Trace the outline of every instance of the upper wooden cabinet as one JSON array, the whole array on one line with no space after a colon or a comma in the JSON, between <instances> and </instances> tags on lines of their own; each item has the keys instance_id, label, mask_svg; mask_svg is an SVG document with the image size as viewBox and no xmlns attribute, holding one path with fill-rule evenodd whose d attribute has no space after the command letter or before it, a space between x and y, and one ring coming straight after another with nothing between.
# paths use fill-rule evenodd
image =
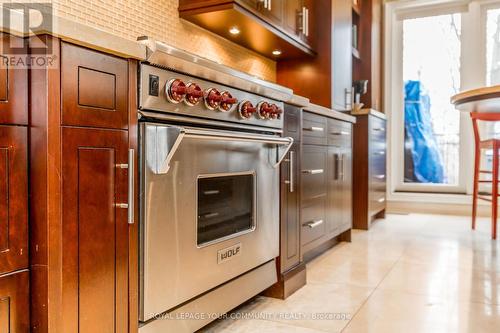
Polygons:
<instances>
[{"instance_id":1,"label":"upper wooden cabinet","mask_svg":"<svg viewBox=\"0 0 500 333\"><path fill-rule=\"evenodd\" d=\"M28 122L28 72L26 68L9 66L7 60L9 55L2 54L0 64L0 124L15 124L26 125ZM2 50L6 50L12 43L16 48L20 48L24 47L24 39L4 33L0 35Z\"/></svg>"},{"instance_id":2,"label":"upper wooden cabinet","mask_svg":"<svg viewBox=\"0 0 500 333\"><path fill-rule=\"evenodd\" d=\"M301 59L287 59L277 63L277 83L293 89L294 93L309 98L312 103L342 111L349 110L352 97L351 93L352 79L352 0L304 0L303 5L306 10L306 32L309 32L307 37L310 43L314 46L318 56ZM289 6L296 6L295 0L288 0Z\"/></svg>"},{"instance_id":3,"label":"upper wooden cabinet","mask_svg":"<svg viewBox=\"0 0 500 333\"><path fill-rule=\"evenodd\" d=\"M336 0L332 2L333 9L332 11L333 15L332 19L333 23L332 50L332 108L339 111L350 111L352 108L352 21L352 0Z\"/></svg>"},{"instance_id":4,"label":"upper wooden cabinet","mask_svg":"<svg viewBox=\"0 0 500 333\"><path fill-rule=\"evenodd\" d=\"M179 12L181 17L230 40L253 50L267 57L278 59L300 58L306 55L312 56L316 54L311 45L312 41L309 37L313 24L312 18L313 14L308 0L210 0L206 1L198 0L179 0ZM234 35L229 32L234 26L239 30L239 34ZM275 49L282 52L279 57L272 54Z\"/></svg>"},{"instance_id":5,"label":"upper wooden cabinet","mask_svg":"<svg viewBox=\"0 0 500 333\"><path fill-rule=\"evenodd\" d=\"M62 65L61 72L62 100L62 125L98 127L120 129L128 129L128 64L126 60L81 47L66 43L61 43L61 49Z\"/></svg>"}]
</instances>

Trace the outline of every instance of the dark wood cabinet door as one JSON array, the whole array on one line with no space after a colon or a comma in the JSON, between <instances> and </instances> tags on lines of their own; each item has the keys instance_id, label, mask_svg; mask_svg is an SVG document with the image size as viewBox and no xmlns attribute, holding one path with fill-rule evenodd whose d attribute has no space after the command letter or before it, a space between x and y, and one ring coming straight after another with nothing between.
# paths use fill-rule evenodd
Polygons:
<instances>
[{"instance_id":1,"label":"dark wood cabinet door","mask_svg":"<svg viewBox=\"0 0 500 333\"><path fill-rule=\"evenodd\" d=\"M0 124L28 124L28 71L19 66L13 67L8 64L8 59L9 55L1 54L0 57ZM0 35L1 40L2 50L5 50L10 44L17 48L24 48L24 39L4 33Z\"/></svg>"},{"instance_id":2,"label":"dark wood cabinet door","mask_svg":"<svg viewBox=\"0 0 500 333\"><path fill-rule=\"evenodd\" d=\"M352 0L334 0L332 3L333 8L332 13L333 34L332 41L332 96L333 94L332 108L339 111L351 110L352 92L352 4Z\"/></svg>"},{"instance_id":3,"label":"dark wood cabinet door","mask_svg":"<svg viewBox=\"0 0 500 333\"><path fill-rule=\"evenodd\" d=\"M62 125L85 126L107 128L128 129L128 64L126 60L92 50L66 43L61 43L61 52L62 120Z\"/></svg>"},{"instance_id":4,"label":"dark wood cabinet door","mask_svg":"<svg viewBox=\"0 0 500 333\"><path fill-rule=\"evenodd\" d=\"M128 163L128 136L127 131L73 128L63 128L62 135L63 219L62 263L63 267L62 283L63 303L63 332L68 333L103 333L124 332L128 331L128 234L127 209L121 208L118 204L127 202L127 170L119 166Z\"/></svg>"},{"instance_id":5,"label":"dark wood cabinet door","mask_svg":"<svg viewBox=\"0 0 500 333\"><path fill-rule=\"evenodd\" d=\"M303 17L302 18L303 10L303 0L286 0L285 3L284 8L283 23L283 27L288 33L293 34L299 36L303 33L303 21L302 23Z\"/></svg>"},{"instance_id":6,"label":"dark wood cabinet door","mask_svg":"<svg viewBox=\"0 0 500 333\"><path fill-rule=\"evenodd\" d=\"M0 276L0 333L30 333L29 322L29 272L26 270L11 274Z\"/></svg>"},{"instance_id":7,"label":"dark wood cabinet door","mask_svg":"<svg viewBox=\"0 0 500 333\"><path fill-rule=\"evenodd\" d=\"M290 0L267 0L267 10L263 11L264 16L268 18L274 23L280 25L282 24L283 20L285 4L285 2Z\"/></svg>"},{"instance_id":8,"label":"dark wood cabinet door","mask_svg":"<svg viewBox=\"0 0 500 333\"><path fill-rule=\"evenodd\" d=\"M27 128L19 126L2 126L0 128L0 274L10 272L28 267L28 253L27 249L28 235L28 219L27 196L28 183L27 180Z\"/></svg>"}]
</instances>

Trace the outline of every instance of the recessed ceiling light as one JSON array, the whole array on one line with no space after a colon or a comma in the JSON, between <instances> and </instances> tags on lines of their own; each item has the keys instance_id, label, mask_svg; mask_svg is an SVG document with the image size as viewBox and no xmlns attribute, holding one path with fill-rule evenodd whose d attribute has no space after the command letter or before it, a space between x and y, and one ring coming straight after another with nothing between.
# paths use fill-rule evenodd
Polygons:
<instances>
[{"instance_id":1,"label":"recessed ceiling light","mask_svg":"<svg viewBox=\"0 0 500 333\"><path fill-rule=\"evenodd\" d=\"M282 54L283 53L279 50L276 50L272 51L272 53L274 56L278 56Z\"/></svg>"},{"instance_id":2,"label":"recessed ceiling light","mask_svg":"<svg viewBox=\"0 0 500 333\"><path fill-rule=\"evenodd\" d=\"M229 30L229 32L233 35L238 35L240 32L239 28L234 26L235 27L231 27Z\"/></svg>"}]
</instances>

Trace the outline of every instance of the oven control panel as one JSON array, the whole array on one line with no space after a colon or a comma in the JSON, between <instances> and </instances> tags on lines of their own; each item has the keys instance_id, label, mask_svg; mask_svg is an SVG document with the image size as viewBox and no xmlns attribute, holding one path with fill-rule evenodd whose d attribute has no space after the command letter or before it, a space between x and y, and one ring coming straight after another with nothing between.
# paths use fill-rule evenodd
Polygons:
<instances>
[{"instance_id":1,"label":"oven control panel","mask_svg":"<svg viewBox=\"0 0 500 333\"><path fill-rule=\"evenodd\" d=\"M151 66L146 64L142 64L140 78L140 96L139 107L143 110L155 111L226 121L242 123L279 129L283 128L283 103L275 100L237 89L172 71Z\"/></svg>"}]
</instances>

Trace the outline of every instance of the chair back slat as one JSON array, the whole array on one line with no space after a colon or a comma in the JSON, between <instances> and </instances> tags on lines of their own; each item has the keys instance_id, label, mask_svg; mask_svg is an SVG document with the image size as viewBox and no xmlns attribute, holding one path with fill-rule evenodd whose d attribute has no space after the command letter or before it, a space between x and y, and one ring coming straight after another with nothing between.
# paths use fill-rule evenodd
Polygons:
<instances>
[{"instance_id":1,"label":"chair back slat","mask_svg":"<svg viewBox=\"0 0 500 333\"><path fill-rule=\"evenodd\" d=\"M476 150L479 150L479 146L481 141L479 128L478 123L478 121L484 121L489 122L500 121L500 113L490 112L481 112L473 111L475 112L470 112L470 116L472 120L473 126L474 135Z\"/></svg>"}]
</instances>

